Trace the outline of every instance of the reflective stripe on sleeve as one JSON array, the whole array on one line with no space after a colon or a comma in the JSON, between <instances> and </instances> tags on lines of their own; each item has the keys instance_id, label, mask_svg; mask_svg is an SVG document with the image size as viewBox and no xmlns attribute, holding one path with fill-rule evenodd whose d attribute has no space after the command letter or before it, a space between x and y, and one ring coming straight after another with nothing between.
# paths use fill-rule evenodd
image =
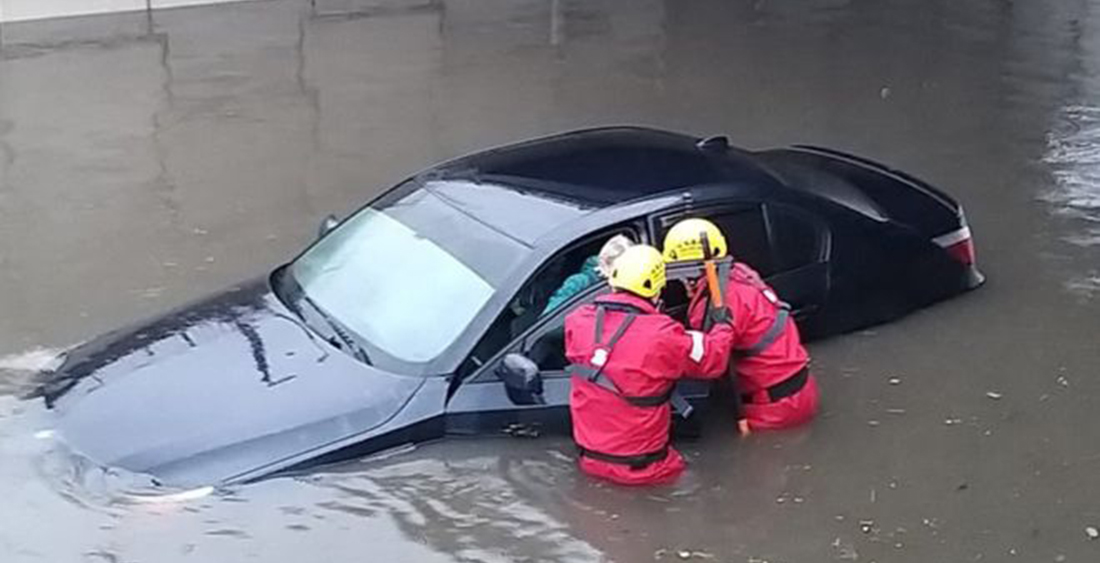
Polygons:
<instances>
[{"instance_id":1,"label":"reflective stripe on sleeve","mask_svg":"<svg viewBox=\"0 0 1100 563\"><path fill-rule=\"evenodd\" d=\"M704 341L705 337L703 333L696 331L686 331L692 338L692 348L689 355L690 359L696 363L699 363L703 358L705 352Z\"/></svg>"}]
</instances>

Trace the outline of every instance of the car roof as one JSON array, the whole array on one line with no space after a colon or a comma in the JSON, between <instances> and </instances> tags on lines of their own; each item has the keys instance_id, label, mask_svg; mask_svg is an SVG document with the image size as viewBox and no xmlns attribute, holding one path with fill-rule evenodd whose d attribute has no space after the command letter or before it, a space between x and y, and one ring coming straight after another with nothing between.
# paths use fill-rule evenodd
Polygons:
<instances>
[{"instance_id":1,"label":"car roof","mask_svg":"<svg viewBox=\"0 0 1100 563\"><path fill-rule=\"evenodd\" d=\"M778 185L777 179L756 163L751 153L729 147L722 138L715 151L697 137L644 127L616 126L573 131L492 149L456 159L433 168L420 175L423 185L454 194L451 204L530 247L552 230L594 212L662 194L701 185L720 183L741 183L751 185Z\"/></svg>"}]
</instances>

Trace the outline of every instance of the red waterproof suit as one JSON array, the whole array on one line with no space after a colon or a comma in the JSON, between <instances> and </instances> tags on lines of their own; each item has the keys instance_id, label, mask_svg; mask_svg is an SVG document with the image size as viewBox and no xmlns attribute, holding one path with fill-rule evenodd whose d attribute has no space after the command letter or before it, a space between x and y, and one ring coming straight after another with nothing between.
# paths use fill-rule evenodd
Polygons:
<instances>
[{"instance_id":1,"label":"red waterproof suit","mask_svg":"<svg viewBox=\"0 0 1100 563\"><path fill-rule=\"evenodd\" d=\"M676 380L686 376L716 378L726 374L733 333L729 324L719 324L707 334L687 330L673 319L658 312L651 302L628 293L615 293L600 298L593 304L580 307L568 315L565 322L565 348L573 377L570 401L574 438L580 452L579 466L585 473L627 485L659 484L675 479L684 469L684 460L670 445L671 410L669 400Z\"/></svg>"},{"instance_id":2,"label":"red waterproof suit","mask_svg":"<svg viewBox=\"0 0 1100 563\"><path fill-rule=\"evenodd\" d=\"M742 263L734 263L729 272L725 301L731 313L731 323L734 330L733 355L739 390L743 398L744 415L752 429L775 429L792 427L808 421L816 413L818 404L818 389L816 381L808 371L809 356L801 343L797 327L788 314L786 306L752 268ZM690 326L703 327L709 300L707 283L704 277L695 286L689 312Z\"/></svg>"}]
</instances>

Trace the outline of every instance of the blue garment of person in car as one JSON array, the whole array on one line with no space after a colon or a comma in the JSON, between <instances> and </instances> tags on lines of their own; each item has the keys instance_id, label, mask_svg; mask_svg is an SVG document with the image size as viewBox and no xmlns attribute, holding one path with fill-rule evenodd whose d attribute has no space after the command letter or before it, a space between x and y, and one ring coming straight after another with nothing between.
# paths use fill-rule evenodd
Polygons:
<instances>
[{"instance_id":1,"label":"blue garment of person in car","mask_svg":"<svg viewBox=\"0 0 1100 563\"><path fill-rule=\"evenodd\" d=\"M594 284L602 282L602 278L598 269L598 256L594 255L586 259L578 272L571 275L564 280L561 285L551 296L541 315L546 315L562 305L571 298Z\"/></svg>"}]
</instances>

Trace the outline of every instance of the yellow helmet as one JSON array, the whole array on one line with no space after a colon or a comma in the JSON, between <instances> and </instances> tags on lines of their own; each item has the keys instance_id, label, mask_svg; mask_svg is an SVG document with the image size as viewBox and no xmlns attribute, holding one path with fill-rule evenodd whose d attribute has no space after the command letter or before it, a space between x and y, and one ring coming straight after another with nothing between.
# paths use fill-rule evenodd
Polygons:
<instances>
[{"instance_id":1,"label":"yellow helmet","mask_svg":"<svg viewBox=\"0 0 1100 563\"><path fill-rule=\"evenodd\" d=\"M628 291L644 298L651 298L659 294L666 284L665 263L660 251L653 247L646 245L636 245L628 248L618 257L614 261L612 270L608 281L612 288Z\"/></svg>"},{"instance_id":2,"label":"yellow helmet","mask_svg":"<svg viewBox=\"0 0 1100 563\"><path fill-rule=\"evenodd\" d=\"M664 240L664 259L669 262L696 260L704 260L703 241L704 235L711 249L710 258L720 258L726 256L728 248L725 238L720 229L709 220L697 218L689 218L677 222L667 233Z\"/></svg>"}]
</instances>

